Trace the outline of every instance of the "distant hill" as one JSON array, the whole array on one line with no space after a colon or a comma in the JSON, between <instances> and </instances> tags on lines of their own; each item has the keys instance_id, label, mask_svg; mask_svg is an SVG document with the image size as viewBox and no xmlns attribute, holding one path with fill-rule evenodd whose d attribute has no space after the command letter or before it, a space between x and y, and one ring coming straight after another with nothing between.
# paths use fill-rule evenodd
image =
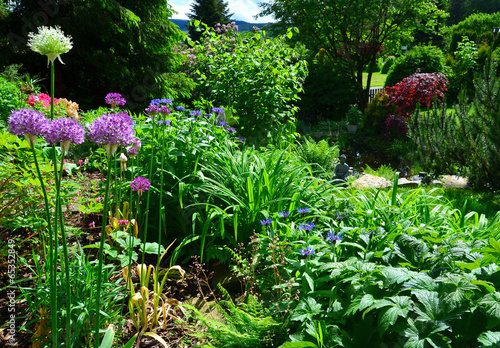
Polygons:
<instances>
[{"instance_id":1,"label":"distant hill","mask_svg":"<svg viewBox=\"0 0 500 348\"><path fill-rule=\"evenodd\" d=\"M238 25L238 30L241 32L247 31L251 31L254 26L259 28L263 28L265 26L270 23L250 23L243 21L235 21L236 25ZM177 25L181 31L187 32L187 26L189 21L184 19L170 19L170 21Z\"/></svg>"}]
</instances>

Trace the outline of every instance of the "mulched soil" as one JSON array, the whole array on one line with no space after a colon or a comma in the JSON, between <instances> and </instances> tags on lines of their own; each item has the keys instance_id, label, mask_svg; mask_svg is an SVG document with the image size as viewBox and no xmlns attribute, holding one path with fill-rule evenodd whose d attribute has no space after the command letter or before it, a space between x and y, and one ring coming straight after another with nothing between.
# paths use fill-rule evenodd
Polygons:
<instances>
[{"instance_id":1,"label":"mulched soil","mask_svg":"<svg viewBox=\"0 0 500 348\"><path fill-rule=\"evenodd\" d=\"M180 347L187 348L196 345L197 340L193 338L186 339L188 330L185 316L179 308L174 305L178 302L186 302L192 299L203 298L208 301L213 300L214 296L209 285L210 279L210 273L195 260L191 264L181 266L186 272L184 279L170 279L166 282L163 293L173 306L171 312L182 320L176 321L171 317L166 323L166 328L155 332L167 342L171 348ZM22 257L33 267L32 252L42 256L42 249L38 234L27 228L22 228L11 230L5 228L0 224L0 290L9 285L8 248L9 239L15 240L16 262L16 281L23 280L22 287L35 287L34 274L31 268L20 261ZM0 347L34 347L30 341L35 330L35 324L30 325L24 330L18 330L33 319L26 302L21 296L20 290L15 286L0 293ZM65 210L65 221L67 225L80 228L84 233L68 237L68 246L77 245L77 240L82 246L98 242L100 238L102 215L96 214L89 214L85 216L77 211L71 210ZM124 325L116 328L123 345L135 334L136 330L130 318ZM11 337L8 325L10 318L9 308L15 308L15 342L9 341ZM163 347L157 341L149 337L143 337L141 341L141 347ZM87 173L84 188L88 188L92 180L102 181L102 176L98 173ZM15 291L16 299L13 307L9 305L10 298L6 295L11 290ZM146 259L145 264L156 264L156 259ZM95 249L86 249L92 257L96 257ZM124 318L129 318L127 306L124 306ZM95 222L94 228L89 227L90 222ZM133 281L136 275L133 271ZM152 294L152 284L149 288Z\"/></svg>"}]
</instances>

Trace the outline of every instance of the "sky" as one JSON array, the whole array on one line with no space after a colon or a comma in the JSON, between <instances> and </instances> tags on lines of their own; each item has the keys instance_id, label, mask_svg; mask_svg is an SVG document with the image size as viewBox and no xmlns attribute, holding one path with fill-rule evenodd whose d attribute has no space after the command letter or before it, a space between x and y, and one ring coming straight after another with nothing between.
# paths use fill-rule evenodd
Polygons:
<instances>
[{"instance_id":1,"label":"sky","mask_svg":"<svg viewBox=\"0 0 500 348\"><path fill-rule=\"evenodd\" d=\"M242 20L250 23L271 22L275 22L272 17L260 17L256 20L253 16L254 16L262 11L262 8L258 4L262 2L269 2L269 0L225 0L228 4L229 13L233 13L232 19L237 20ZM191 4L194 0L169 0L168 2L173 8L178 13L173 15L172 19L188 19L187 14L191 12Z\"/></svg>"}]
</instances>

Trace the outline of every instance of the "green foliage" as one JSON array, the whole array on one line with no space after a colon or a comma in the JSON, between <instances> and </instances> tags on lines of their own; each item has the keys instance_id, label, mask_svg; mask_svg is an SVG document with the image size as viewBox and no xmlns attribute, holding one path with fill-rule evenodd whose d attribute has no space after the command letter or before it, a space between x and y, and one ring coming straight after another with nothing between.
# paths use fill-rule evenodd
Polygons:
<instances>
[{"instance_id":1,"label":"green foliage","mask_svg":"<svg viewBox=\"0 0 500 348\"><path fill-rule=\"evenodd\" d=\"M7 127L7 120L12 110L18 109L26 105L26 102L23 101L24 95L19 89L17 83L11 82L5 78L0 77L0 127Z\"/></svg>"},{"instance_id":2,"label":"green foliage","mask_svg":"<svg viewBox=\"0 0 500 348\"><path fill-rule=\"evenodd\" d=\"M388 73L385 84L387 86L392 86L404 79L404 78L413 75L419 68L421 73L434 73L438 72L445 73L445 61L443 52L438 47L432 46L415 46L404 55L398 58L394 63Z\"/></svg>"},{"instance_id":3,"label":"green foliage","mask_svg":"<svg viewBox=\"0 0 500 348\"><path fill-rule=\"evenodd\" d=\"M350 105L356 102L356 90L354 85L352 79L348 79L348 75L343 71L327 61L321 62L321 59L326 60L325 55L322 51L318 54L318 58L308 63L309 73L304 84L304 92L297 104L300 108L298 114L298 118L309 123L314 123L329 120L340 121L348 110ZM342 88L337 87L342 84Z\"/></svg>"},{"instance_id":4,"label":"green foliage","mask_svg":"<svg viewBox=\"0 0 500 348\"><path fill-rule=\"evenodd\" d=\"M55 66L60 79L57 84L56 94L78 102L83 109L102 105L105 95L110 92L118 92L125 96L128 108L133 109L144 105L154 96L161 96L177 98L188 96L190 91L185 85L186 75L174 73L177 59L173 51L173 44L183 39L184 35L169 19L173 13L170 5L161 0L133 1L70 0L63 3L56 2L45 5L29 0L18 1L14 11L6 18L0 22L0 31L2 39L2 52L0 60L0 66L15 63L22 63L29 72L41 72L48 76L46 61L40 55L25 49L28 31L35 31L37 16L41 13L46 13L43 25L48 26L59 25L66 35L71 36L75 45L64 57L65 65Z\"/></svg>"},{"instance_id":5,"label":"green foliage","mask_svg":"<svg viewBox=\"0 0 500 348\"><path fill-rule=\"evenodd\" d=\"M396 60L396 57L394 56L388 56L385 60L381 69L381 73L386 74L390 71L389 70L392 66Z\"/></svg>"},{"instance_id":6,"label":"green foliage","mask_svg":"<svg viewBox=\"0 0 500 348\"><path fill-rule=\"evenodd\" d=\"M287 35L269 38L264 31L240 34L231 25L223 35L216 34L212 28L208 30L200 43L185 51L187 61L183 69L188 71L197 84L194 94L198 101L203 99L214 105L221 105L238 120L237 126L241 135L258 140L269 140L278 135L288 135L294 131L295 117L298 108L295 104L302 89L302 84L307 74L307 67L296 51L287 45Z\"/></svg>"},{"instance_id":7,"label":"green foliage","mask_svg":"<svg viewBox=\"0 0 500 348\"><path fill-rule=\"evenodd\" d=\"M247 296L244 302L239 305L235 304L226 290L219 285L219 289L223 294L225 299L214 304L215 311L222 316L221 320L210 319L195 308L191 306L185 306L192 311L194 319L199 320L206 328L206 332L190 334L195 337L207 339L209 343L202 345L202 347L229 347L233 348L256 347L273 347L273 337L276 333L280 324L272 318L252 295ZM200 331L198 327L193 332Z\"/></svg>"},{"instance_id":8,"label":"green foliage","mask_svg":"<svg viewBox=\"0 0 500 348\"><path fill-rule=\"evenodd\" d=\"M498 174L500 170L498 141L500 137L499 130L499 101L500 85L495 75L497 63L490 62L485 66L484 77L475 79L476 95L472 106L465 102L463 95L460 103L454 106L454 112L448 113L445 108L439 109L435 108L429 115L417 112L410 126L411 132L411 138L415 141L417 154L420 163L435 172L452 171L457 167L468 175L470 181L473 186L494 189L498 188L500 178Z\"/></svg>"},{"instance_id":9,"label":"green foliage","mask_svg":"<svg viewBox=\"0 0 500 348\"><path fill-rule=\"evenodd\" d=\"M395 175L396 171L392 169L390 165L386 165L384 164L382 165L378 168L376 170L372 168L367 164L363 169L363 172L385 178L391 181L393 180Z\"/></svg>"},{"instance_id":10,"label":"green foliage","mask_svg":"<svg viewBox=\"0 0 500 348\"><path fill-rule=\"evenodd\" d=\"M385 128L384 123L388 115L393 114L396 107L394 104L389 105L389 97L385 94L377 93L367 106L364 111L363 116L363 130L369 135L376 135L381 137L384 133Z\"/></svg>"},{"instance_id":11,"label":"green foliage","mask_svg":"<svg viewBox=\"0 0 500 348\"><path fill-rule=\"evenodd\" d=\"M302 42L306 42L315 52L323 48L329 57L350 80L355 82L357 103L363 110L368 101L368 96L363 88L362 71L369 65L369 74L373 71L378 57L383 47L389 50L399 50L403 42L408 42L415 28L429 29L435 26L439 17L443 16L444 12L437 7L435 2L430 2L419 0L392 1L380 0L371 1L357 0L353 1L337 0L325 4L321 2L299 2L292 0L281 0L262 4L264 9L261 15L271 15L278 21L272 24L272 29L282 34L290 25L299 28L299 38Z\"/></svg>"},{"instance_id":12,"label":"green foliage","mask_svg":"<svg viewBox=\"0 0 500 348\"><path fill-rule=\"evenodd\" d=\"M477 13L471 13L458 23L449 27L447 31L445 40L448 42L449 51L453 52L456 48L455 43L460 41L462 36L467 35L471 39L475 41L482 33L492 32L492 28L497 27L500 20L500 13L496 12L487 13L483 12L479 12Z\"/></svg>"},{"instance_id":13,"label":"green foliage","mask_svg":"<svg viewBox=\"0 0 500 348\"><path fill-rule=\"evenodd\" d=\"M204 23L209 27L214 28L217 24L224 25L231 22L232 14L229 14L228 3L223 0L195 0L191 5L191 13L187 14L190 20L196 20ZM196 27L195 25L188 25L188 28L190 39L197 42L201 37L203 33L200 27Z\"/></svg>"},{"instance_id":14,"label":"green foliage","mask_svg":"<svg viewBox=\"0 0 500 348\"><path fill-rule=\"evenodd\" d=\"M317 142L314 139L310 138L304 138L304 142L297 145L297 151L299 155L305 163L310 163L314 172L317 172L319 176L325 179L331 178L333 173L335 164L339 154L339 148L337 144L330 146L327 140L323 139Z\"/></svg>"}]
</instances>

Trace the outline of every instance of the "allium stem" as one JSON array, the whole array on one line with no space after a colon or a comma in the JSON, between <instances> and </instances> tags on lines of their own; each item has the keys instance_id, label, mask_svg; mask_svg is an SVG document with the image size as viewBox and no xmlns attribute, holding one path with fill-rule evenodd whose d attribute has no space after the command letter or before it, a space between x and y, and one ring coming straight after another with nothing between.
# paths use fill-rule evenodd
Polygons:
<instances>
[{"instance_id":1,"label":"allium stem","mask_svg":"<svg viewBox=\"0 0 500 348\"><path fill-rule=\"evenodd\" d=\"M54 116L54 104L55 84L55 70L54 65L55 61L53 61L50 63L51 85L51 96L50 115L50 119L53 120Z\"/></svg>"},{"instance_id":2,"label":"allium stem","mask_svg":"<svg viewBox=\"0 0 500 348\"><path fill-rule=\"evenodd\" d=\"M50 304L51 313L52 339L52 348L58 348L57 341L58 336L57 321L57 300L56 277L54 271L57 268L53 266L57 264L57 260L54 259L54 241L49 204L47 193L40 170L34 146L34 144L31 144L36 170L40 181L45 203L45 209L49 235L49 258L47 263L49 268Z\"/></svg>"},{"instance_id":3,"label":"allium stem","mask_svg":"<svg viewBox=\"0 0 500 348\"><path fill-rule=\"evenodd\" d=\"M103 218L101 232L101 238L100 242L98 259L97 280L96 306L95 311L96 318L95 335L95 347L99 348L100 344L100 305L101 287L102 277L103 255L104 241L106 237L106 230L107 218L108 204L110 183L111 171L111 163L110 163L113 158L108 158L108 167L104 201Z\"/></svg>"},{"instance_id":4,"label":"allium stem","mask_svg":"<svg viewBox=\"0 0 500 348\"><path fill-rule=\"evenodd\" d=\"M66 300L66 347L71 347L71 286L70 281L69 262L67 244L62 208L60 193L60 187L62 178L62 174L64 166L64 152L61 161L59 173L59 177L56 170L56 208L58 211L60 223L61 236L63 251L63 255L65 274L65 278L66 284L65 288ZM53 152L55 158L55 148Z\"/></svg>"},{"instance_id":5,"label":"allium stem","mask_svg":"<svg viewBox=\"0 0 500 348\"><path fill-rule=\"evenodd\" d=\"M146 242L147 232L148 222L149 210L150 194L151 191L149 189L147 193L146 204L146 212L144 224L143 237L143 249L141 250L146 250L145 248ZM156 123L152 121L152 135L150 139L151 141L151 154L149 168L149 180L152 181L152 172L154 153L154 148L155 148L153 143L155 139L155 127ZM142 260L141 263L144 264L145 257L145 253L143 252L142 256Z\"/></svg>"}]
</instances>

